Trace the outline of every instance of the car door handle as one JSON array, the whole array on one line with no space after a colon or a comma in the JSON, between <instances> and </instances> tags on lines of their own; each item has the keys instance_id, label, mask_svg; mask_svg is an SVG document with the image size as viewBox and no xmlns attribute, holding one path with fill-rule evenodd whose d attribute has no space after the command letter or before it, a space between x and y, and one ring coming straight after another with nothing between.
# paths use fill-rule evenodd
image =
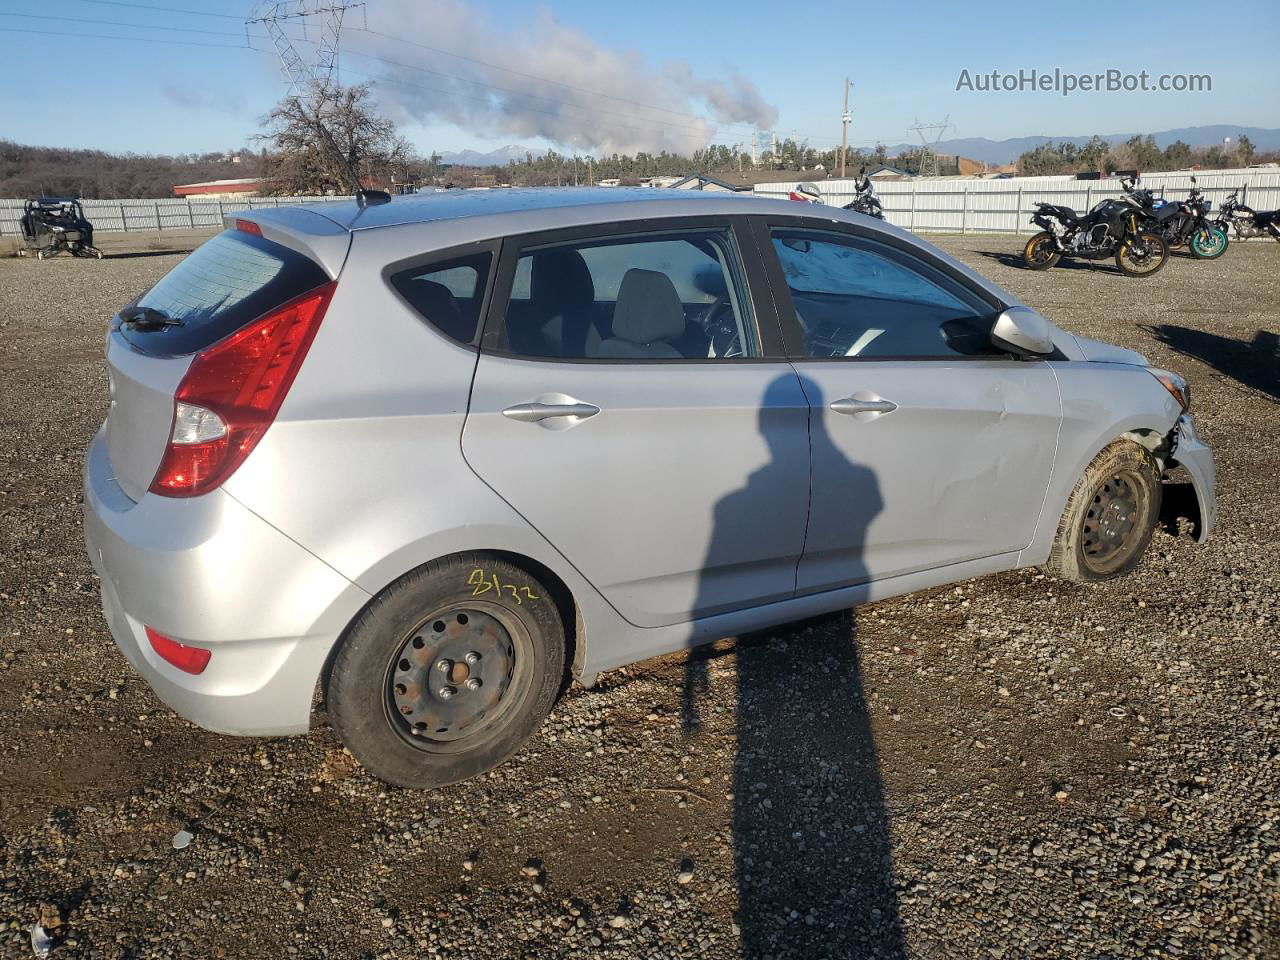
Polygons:
<instances>
[{"instance_id":1,"label":"car door handle","mask_svg":"<svg viewBox=\"0 0 1280 960\"><path fill-rule=\"evenodd\" d=\"M600 413L600 408L592 404L580 402L570 403L548 403L534 402L515 405L505 408L502 412L505 417L524 422L539 422L547 419L565 417L573 417L585 419Z\"/></svg>"},{"instance_id":2,"label":"car door handle","mask_svg":"<svg viewBox=\"0 0 1280 960\"><path fill-rule=\"evenodd\" d=\"M830 403L829 407L834 412L847 415L852 415L860 413L878 413L882 414L889 413L897 409L898 405L891 401L881 399L877 400L865 400L847 397Z\"/></svg>"}]
</instances>

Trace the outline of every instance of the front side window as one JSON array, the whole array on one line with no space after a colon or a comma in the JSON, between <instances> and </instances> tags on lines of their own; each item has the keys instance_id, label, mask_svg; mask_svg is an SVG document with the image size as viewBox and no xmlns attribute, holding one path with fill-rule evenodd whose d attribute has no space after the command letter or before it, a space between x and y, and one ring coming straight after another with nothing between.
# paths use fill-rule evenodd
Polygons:
<instances>
[{"instance_id":1,"label":"front side window","mask_svg":"<svg viewBox=\"0 0 1280 960\"><path fill-rule=\"evenodd\" d=\"M734 247L726 230L697 230L623 238L593 239L526 249L518 260L498 348L520 356L535 358L619 360L729 359L760 356L759 340Z\"/></svg>"},{"instance_id":2,"label":"front side window","mask_svg":"<svg viewBox=\"0 0 1280 960\"><path fill-rule=\"evenodd\" d=\"M388 278L392 285L412 308L443 333L459 342L470 343L474 340L479 321L491 258L491 253L485 252L470 256L399 271Z\"/></svg>"},{"instance_id":3,"label":"front side window","mask_svg":"<svg viewBox=\"0 0 1280 960\"><path fill-rule=\"evenodd\" d=\"M991 342L990 333L995 315L992 309L960 285L909 254L883 244L857 238L775 228L772 238L802 331L807 356L826 358L939 358L1002 355Z\"/></svg>"}]
</instances>

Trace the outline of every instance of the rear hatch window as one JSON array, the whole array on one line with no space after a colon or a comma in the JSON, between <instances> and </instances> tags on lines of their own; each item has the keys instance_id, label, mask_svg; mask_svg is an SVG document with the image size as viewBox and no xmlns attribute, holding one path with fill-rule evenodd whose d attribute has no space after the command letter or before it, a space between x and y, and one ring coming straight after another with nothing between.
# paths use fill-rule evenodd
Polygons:
<instances>
[{"instance_id":1,"label":"rear hatch window","mask_svg":"<svg viewBox=\"0 0 1280 960\"><path fill-rule=\"evenodd\" d=\"M164 326L123 324L119 331L134 349L153 356L179 356L200 351L270 310L330 279L321 267L306 256L270 240L238 230L228 230L211 238L175 267L135 303L137 307L159 311L177 323Z\"/></svg>"}]
</instances>

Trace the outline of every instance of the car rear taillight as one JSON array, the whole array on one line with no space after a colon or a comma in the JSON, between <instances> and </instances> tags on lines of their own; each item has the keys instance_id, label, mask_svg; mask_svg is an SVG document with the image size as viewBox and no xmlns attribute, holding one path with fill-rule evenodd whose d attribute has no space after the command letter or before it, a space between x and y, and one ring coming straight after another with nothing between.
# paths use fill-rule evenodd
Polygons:
<instances>
[{"instance_id":1,"label":"car rear taillight","mask_svg":"<svg viewBox=\"0 0 1280 960\"><path fill-rule=\"evenodd\" d=\"M207 666L211 657L211 650L192 646L178 642L156 631L149 626L145 626L144 631L151 646L161 658L184 672L195 675L202 673Z\"/></svg>"},{"instance_id":2,"label":"car rear taillight","mask_svg":"<svg viewBox=\"0 0 1280 960\"><path fill-rule=\"evenodd\" d=\"M177 389L171 437L149 491L171 497L191 497L214 490L240 466L272 423L300 367L336 287L336 281L322 285L286 303L197 354Z\"/></svg>"}]
</instances>

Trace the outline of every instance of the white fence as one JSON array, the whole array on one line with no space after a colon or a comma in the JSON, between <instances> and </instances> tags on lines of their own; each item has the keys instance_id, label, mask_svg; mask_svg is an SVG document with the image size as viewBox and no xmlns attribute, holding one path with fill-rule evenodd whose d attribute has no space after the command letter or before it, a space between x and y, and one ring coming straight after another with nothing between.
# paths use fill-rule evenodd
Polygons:
<instances>
[{"instance_id":1,"label":"white fence","mask_svg":"<svg viewBox=\"0 0 1280 960\"><path fill-rule=\"evenodd\" d=\"M1036 202L1058 203L1083 212L1102 199L1122 195L1118 180L1080 181L1068 176L1019 178L1000 180L923 179L874 183L888 221L915 232L980 232L1031 233L1037 229L1028 222ZM340 198L312 196L304 197L255 197L231 199L135 199L82 201L87 217L99 232L218 229L225 215L240 210L329 201ZM1217 207L1230 190L1240 190L1240 201L1262 211L1280 208L1280 170L1237 169L1196 172L1199 188ZM1189 172L1147 174L1140 185L1170 198L1184 198L1191 187ZM815 183L827 203L842 207L857 196L853 179L833 179ZM23 199L0 199L0 236L18 236ZM756 194L785 196L796 184L789 182L756 185Z\"/></svg>"},{"instance_id":2,"label":"white fence","mask_svg":"<svg viewBox=\"0 0 1280 960\"><path fill-rule=\"evenodd\" d=\"M889 222L915 232L978 232L1031 233L1040 229L1029 223L1036 202L1062 204L1083 212L1101 200L1122 195L1118 178L1085 182L1069 177L1031 177L997 180L929 179L875 182L875 190ZM1230 191L1239 189L1239 201L1262 211L1280 207L1280 170L1241 169L1196 172L1199 190L1217 207ZM1139 185L1171 199L1183 199L1191 188L1190 172L1146 174ZM857 196L853 179L816 181L825 203L842 207ZM756 194L785 195L795 187L794 182L759 184L754 189Z\"/></svg>"},{"instance_id":3,"label":"white fence","mask_svg":"<svg viewBox=\"0 0 1280 960\"><path fill-rule=\"evenodd\" d=\"M221 229L223 215L237 211L335 200L326 196L304 197L256 197L213 199L152 199L82 200L86 218L93 224L95 232L156 232L168 230ZM20 236L19 222L25 201L20 199L0 199L0 236Z\"/></svg>"}]
</instances>

